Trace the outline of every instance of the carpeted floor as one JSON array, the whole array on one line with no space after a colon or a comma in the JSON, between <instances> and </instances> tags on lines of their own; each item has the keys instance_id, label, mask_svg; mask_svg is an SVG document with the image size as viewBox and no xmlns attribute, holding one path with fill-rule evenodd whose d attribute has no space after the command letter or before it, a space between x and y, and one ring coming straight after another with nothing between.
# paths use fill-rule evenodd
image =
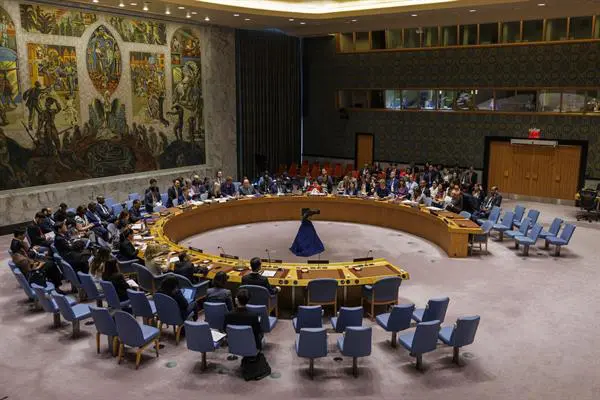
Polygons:
<instances>
[{"instance_id":1,"label":"carpeted floor","mask_svg":"<svg viewBox=\"0 0 600 400\"><path fill-rule=\"evenodd\" d=\"M448 259L435 245L401 232L366 226L321 222L315 226L328 250L321 258L337 260L364 256L369 249L408 270L412 277L400 287L400 300L423 306L430 297L448 295L450 302L445 324L452 324L458 316L478 314L481 320L475 343L463 350L461 367L451 364L452 349L440 345L437 350L424 356L425 372L415 371L413 359L402 349L390 349L388 334L374 325L372 356L359 360L360 376L356 379L351 376L351 359L333 360L340 355L335 346L337 334L329 333L329 357L315 361L316 377L311 381L307 374L308 361L296 357L293 347L294 335L290 320L281 320L267 339L265 354L275 374L259 382L244 382L239 375L239 361L228 361L226 349L208 355L210 370L202 374L199 368L200 354L187 351L184 341L176 347L172 333L165 333L160 358L154 358L151 351L146 352L138 372L134 368L134 356L130 352L121 366L108 353L104 338L101 355L95 352L94 327L82 325L82 337L71 340L69 323L58 329L51 329L52 318L48 314L31 311L8 268L0 268L0 311L2 344L0 350L0 399L46 399L189 398L308 398L465 399L600 399L600 364L598 360L600 313L600 253L595 246L600 245L600 223L579 222L571 246L564 248L560 258L553 258L546 250L532 250L528 258L521 257L508 241L490 243L490 253L463 260ZM291 261L295 259L287 250L298 227L297 222L231 227L188 240L199 241L207 251L216 252L217 244L236 255L265 257L265 247L272 249L271 256ZM555 215L573 221L576 210L571 207L526 203L541 210L541 222L548 224ZM0 252L4 266L10 237L0 237ZM503 207L508 208L515 204L507 201Z\"/></svg>"}]
</instances>

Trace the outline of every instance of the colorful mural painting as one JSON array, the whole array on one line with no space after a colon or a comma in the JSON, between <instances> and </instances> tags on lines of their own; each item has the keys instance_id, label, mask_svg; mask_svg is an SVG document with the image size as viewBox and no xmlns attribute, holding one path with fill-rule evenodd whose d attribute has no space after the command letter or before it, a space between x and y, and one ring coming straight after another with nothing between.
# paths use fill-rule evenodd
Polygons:
<instances>
[{"instance_id":1,"label":"colorful mural painting","mask_svg":"<svg viewBox=\"0 0 600 400\"><path fill-rule=\"evenodd\" d=\"M166 126L170 125L164 115L165 91L164 54L137 52L130 52L130 58L131 80L133 112L134 122L143 123L159 122Z\"/></svg>"},{"instance_id":2,"label":"colorful mural painting","mask_svg":"<svg viewBox=\"0 0 600 400\"><path fill-rule=\"evenodd\" d=\"M105 26L101 24L92 34L88 43L86 54L86 63L88 72L94 86L103 96L106 91L112 95L116 89L120 80L122 68L122 58L119 46L115 38Z\"/></svg>"},{"instance_id":3,"label":"colorful mural painting","mask_svg":"<svg viewBox=\"0 0 600 400\"><path fill-rule=\"evenodd\" d=\"M21 97L19 92L17 47L16 38L16 28L10 16L4 9L0 8L0 126L14 127L19 126L19 122L22 117Z\"/></svg>"},{"instance_id":4,"label":"colorful mural painting","mask_svg":"<svg viewBox=\"0 0 600 400\"><path fill-rule=\"evenodd\" d=\"M146 44L165 45L166 43L166 24L153 21L116 17L111 17L109 21L111 24L121 36L124 41Z\"/></svg>"},{"instance_id":5,"label":"colorful mural painting","mask_svg":"<svg viewBox=\"0 0 600 400\"><path fill-rule=\"evenodd\" d=\"M81 37L86 28L97 20L97 16L93 13L74 10L69 10L45 6L26 4L20 4L21 26L25 31L64 36L68 36Z\"/></svg>"}]
</instances>

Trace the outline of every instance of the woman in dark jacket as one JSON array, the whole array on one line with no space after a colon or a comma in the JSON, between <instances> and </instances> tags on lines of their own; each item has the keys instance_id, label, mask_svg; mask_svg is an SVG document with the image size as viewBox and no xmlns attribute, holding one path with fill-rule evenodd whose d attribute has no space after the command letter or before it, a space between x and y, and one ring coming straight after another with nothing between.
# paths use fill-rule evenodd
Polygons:
<instances>
[{"instance_id":1,"label":"woman in dark jacket","mask_svg":"<svg viewBox=\"0 0 600 400\"><path fill-rule=\"evenodd\" d=\"M196 319L196 315L195 311L196 305L195 300L189 304L181 292L178 281L176 277L172 275L168 275L162 282L158 291L160 293L168 296L175 300L180 310L181 315L184 320L186 320L191 312L194 311L194 319Z\"/></svg>"},{"instance_id":2,"label":"woman in dark jacket","mask_svg":"<svg viewBox=\"0 0 600 400\"><path fill-rule=\"evenodd\" d=\"M107 281L112 283L116 291L120 301L124 301L128 300L128 296L127 291L130 287L126 281L123 275L119 271L116 259L112 259L105 262L104 266L104 270L102 274L102 280Z\"/></svg>"},{"instance_id":3,"label":"woman in dark jacket","mask_svg":"<svg viewBox=\"0 0 600 400\"><path fill-rule=\"evenodd\" d=\"M228 279L228 275L222 271L218 271L213 280L213 287L209 288L207 293L206 302L225 303L228 311L232 311L233 308L232 295L230 290L225 288Z\"/></svg>"}]
</instances>

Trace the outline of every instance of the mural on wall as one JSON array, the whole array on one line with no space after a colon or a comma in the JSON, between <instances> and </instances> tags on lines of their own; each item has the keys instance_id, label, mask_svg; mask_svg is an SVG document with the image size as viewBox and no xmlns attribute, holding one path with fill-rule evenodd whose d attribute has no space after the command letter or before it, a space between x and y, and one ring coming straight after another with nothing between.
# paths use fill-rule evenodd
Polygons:
<instances>
[{"instance_id":1,"label":"mural on wall","mask_svg":"<svg viewBox=\"0 0 600 400\"><path fill-rule=\"evenodd\" d=\"M146 44L165 45L166 43L166 24L153 21L142 20L118 17L111 17L109 21L121 36L124 41Z\"/></svg>"},{"instance_id":2,"label":"mural on wall","mask_svg":"<svg viewBox=\"0 0 600 400\"><path fill-rule=\"evenodd\" d=\"M103 96L106 91L111 96L116 89L120 80L122 69L122 58L119 46L115 38L105 26L101 24L92 34L88 43L86 51L86 62L88 73L94 86Z\"/></svg>"},{"instance_id":3,"label":"mural on wall","mask_svg":"<svg viewBox=\"0 0 600 400\"><path fill-rule=\"evenodd\" d=\"M0 126L11 127L17 127L22 116L21 97L19 91L17 56L16 29L14 24L10 16L4 9L0 8Z\"/></svg>"},{"instance_id":4,"label":"mural on wall","mask_svg":"<svg viewBox=\"0 0 600 400\"><path fill-rule=\"evenodd\" d=\"M26 4L20 4L21 25L24 30L28 32L32 32L65 36L81 37L86 28L97 21L97 14L74 10L69 10L45 6Z\"/></svg>"},{"instance_id":5,"label":"mural on wall","mask_svg":"<svg viewBox=\"0 0 600 400\"><path fill-rule=\"evenodd\" d=\"M203 112L203 100L200 41L189 28L180 28L174 34L171 44L171 55L173 106L167 113L171 118L174 136L180 140L185 136L189 141L199 143L200 147L204 148L205 136Z\"/></svg>"},{"instance_id":6,"label":"mural on wall","mask_svg":"<svg viewBox=\"0 0 600 400\"><path fill-rule=\"evenodd\" d=\"M169 126L169 121L166 120L164 115L165 97L165 77L164 68L165 61L164 54L137 52L130 52L131 87L132 93L133 117L134 121L140 123L146 123L159 122L165 126Z\"/></svg>"}]
</instances>

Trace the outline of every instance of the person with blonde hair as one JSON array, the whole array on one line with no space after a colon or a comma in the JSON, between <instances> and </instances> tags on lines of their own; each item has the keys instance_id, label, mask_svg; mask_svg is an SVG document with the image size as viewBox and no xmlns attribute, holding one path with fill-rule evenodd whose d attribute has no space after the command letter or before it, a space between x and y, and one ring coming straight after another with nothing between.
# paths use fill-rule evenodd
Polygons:
<instances>
[{"instance_id":1,"label":"person with blonde hair","mask_svg":"<svg viewBox=\"0 0 600 400\"><path fill-rule=\"evenodd\" d=\"M165 263L161 256L163 256L168 253L168 247L161 244L149 243L146 248L144 254L144 261L145 265L153 274L157 275L161 275L163 272L162 268Z\"/></svg>"}]
</instances>

